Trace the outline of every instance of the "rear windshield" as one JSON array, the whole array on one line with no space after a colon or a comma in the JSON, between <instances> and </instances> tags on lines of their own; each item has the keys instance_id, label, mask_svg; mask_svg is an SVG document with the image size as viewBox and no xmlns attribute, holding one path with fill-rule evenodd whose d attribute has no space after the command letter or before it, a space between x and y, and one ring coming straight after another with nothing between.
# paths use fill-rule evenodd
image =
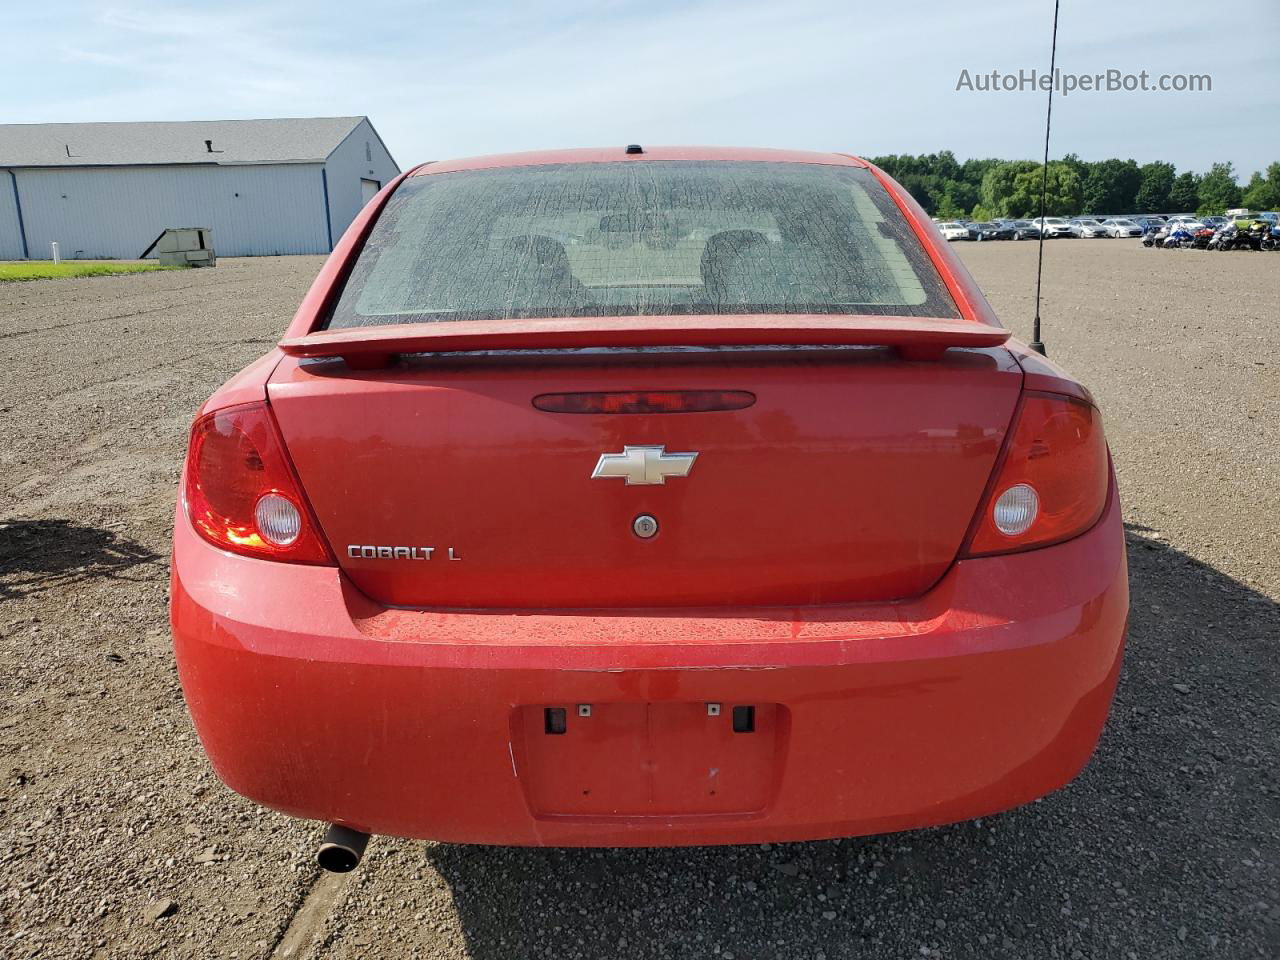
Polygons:
<instances>
[{"instance_id":1,"label":"rear windshield","mask_svg":"<svg viewBox=\"0 0 1280 960\"><path fill-rule=\"evenodd\" d=\"M866 169L828 165L785 163L653 161L547 165L457 172L408 178L391 197L358 258L327 326L334 328L401 323L560 317L781 313L855 314L956 317L958 311L924 250L890 196Z\"/></svg>"}]
</instances>

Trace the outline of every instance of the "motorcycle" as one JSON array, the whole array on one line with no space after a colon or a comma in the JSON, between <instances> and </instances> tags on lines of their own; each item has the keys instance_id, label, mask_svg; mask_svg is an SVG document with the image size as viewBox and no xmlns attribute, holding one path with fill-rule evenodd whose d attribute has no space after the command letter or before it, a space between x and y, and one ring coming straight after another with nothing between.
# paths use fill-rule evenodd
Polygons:
<instances>
[{"instance_id":1,"label":"motorcycle","mask_svg":"<svg viewBox=\"0 0 1280 960\"><path fill-rule=\"evenodd\" d=\"M1274 226L1262 237L1261 244L1261 250L1272 251L1280 250L1280 225Z\"/></svg>"},{"instance_id":2,"label":"motorcycle","mask_svg":"<svg viewBox=\"0 0 1280 960\"><path fill-rule=\"evenodd\" d=\"M1168 235L1168 230L1167 226L1159 226L1161 227L1149 226L1145 231L1141 241L1144 247L1152 248L1161 246L1164 240Z\"/></svg>"},{"instance_id":3,"label":"motorcycle","mask_svg":"<svg viewBox=\"0 0 1280 960\"><path fill-rule=\"evenodd\" d=\"M1161 244L1164 248L1172 249L1190 245L1193 240L1193 236L1190 231L1181 227L1178 227L1168 234Z\"/></svg>"},{"instance_id":4,"label":"motorcycle","mask_svg":"<svg viewBox=\"0 0 1280 960\"><path fill-rule=\"evenodd\" d=\"M1258 218L1256 219L1244 219L1235 221L1236 234L1231 245L1222 249L1253 250L1263 250L1263 240L1270 237L1273 226L1270 221Z\"/></svg>"},{"instance_id":5,"label":"motorcycle","mask_svg":"<svg viewBox=\"0 0 1280 960\"><path fill-rule=\"evenodd\" d=\"M1256 220L1250 227L1247 236L1248 247L1254 250L1263 250L1263 240L1270 237L1272 225L1269 221L1261 220Z\"/></svg>"},{"instance_id":6,"label":"motorcycle","mask_svg":"<svg viewBox=\"0 0 1280 960\"><path fill-rule=\"evenodd\" d=\"M1196 249L1207 249L1212 239L1215 235L1215 230L1211 228L1206 228L1195 232L1191 245Z\"/></svg>"},{"instance_id":7,"label":"motorcycle","mask_svg":"<svg viewBox=\"0 0 1280 960\"><path fill-rule=\"evenodd\" d=\"M1231 249L1234 243L1237 232L1235 225L1231 223L1226 223L1219 227L1210 241L1207 248L1212 251L1222 251Z\"/></svg>"}]
</instances>

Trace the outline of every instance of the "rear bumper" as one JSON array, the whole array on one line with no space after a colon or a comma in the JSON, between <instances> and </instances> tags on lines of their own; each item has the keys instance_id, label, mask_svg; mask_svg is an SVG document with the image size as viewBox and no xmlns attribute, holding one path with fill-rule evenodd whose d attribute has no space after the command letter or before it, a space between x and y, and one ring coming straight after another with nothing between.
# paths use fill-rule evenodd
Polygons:
<instances>
[{"instance_id":1,"label":"rear bumper","mask_svg":"<svg viewBox=\"0 0 1280 960\"><path fill-rule=\"evenodd\" d=\"M1119 507L1114 495L1095 529L1068 543L1019 555L962 561L928 594L912 602L880 606L594 614L417 612L380 609L350 588L335 569L269 563L223 553L198 538L181 514L176 521L172 590L173 633L180 675L196 728L216 771L229 786L257 802L296 816L339 822L374 833L462 842L534 845L658 845L784 841L884 832L972 818L1022 804L1064 785L1086 765L1104 723L1119 671L1128 604L1127 570ZM757 730L734 735L728 725L733 705L757 705ZM546 707L567 708L569 735L547 735L542 722ZM578 704L592 704L593 718L577 717ZM708 716L707 703L723 704L720 718Z\"/></svg>"}]
</instances>

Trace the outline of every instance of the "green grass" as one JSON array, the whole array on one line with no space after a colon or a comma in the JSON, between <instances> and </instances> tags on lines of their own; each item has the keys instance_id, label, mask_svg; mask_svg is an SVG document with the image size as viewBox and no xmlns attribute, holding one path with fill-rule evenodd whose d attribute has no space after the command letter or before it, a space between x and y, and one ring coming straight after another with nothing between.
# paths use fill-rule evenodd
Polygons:
<instances>
[{"instance_id":1,"label":"green grass","mask_svg":"<svg viewBox=\"0 0 1280 960\"><path fill-rule=\"evenodd\" d=\"M8 282L60 278L113 275L185 268L176 266L163 266L157 263L118 261L65 261L56 265L49 261L17 261L13 262L0 262L0 283Z\"/></svg>"}]
</instances>

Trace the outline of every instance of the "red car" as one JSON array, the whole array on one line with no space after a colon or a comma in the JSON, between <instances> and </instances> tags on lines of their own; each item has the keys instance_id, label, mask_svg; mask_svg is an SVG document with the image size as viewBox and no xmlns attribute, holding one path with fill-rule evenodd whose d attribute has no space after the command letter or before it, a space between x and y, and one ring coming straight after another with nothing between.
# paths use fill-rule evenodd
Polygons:
<instances>
[{"instance_id":1,"label":"red car","mask_svg":"<svg viewBox=\"0 0 1280 960\"><path fill-rule=\"evenodd\" d=\"M1025 803L1069 782L1088 761L1106 718L1121 662L1129 596L1121 511L1098 410L1084 386L1010 336L920 207L880 169L852 156L781 151L626 147L489 157L421 166L388 185L363 211L326 262L279 346L217 390L193 424L173 539L172 623L178 666L195 725L216 771L232 789L281 812L340 825L321 860L332 869L355 866L367 834L518 845L670 845L783 841L885 832L976 817Z\"/></svg>"}]
</instances>

